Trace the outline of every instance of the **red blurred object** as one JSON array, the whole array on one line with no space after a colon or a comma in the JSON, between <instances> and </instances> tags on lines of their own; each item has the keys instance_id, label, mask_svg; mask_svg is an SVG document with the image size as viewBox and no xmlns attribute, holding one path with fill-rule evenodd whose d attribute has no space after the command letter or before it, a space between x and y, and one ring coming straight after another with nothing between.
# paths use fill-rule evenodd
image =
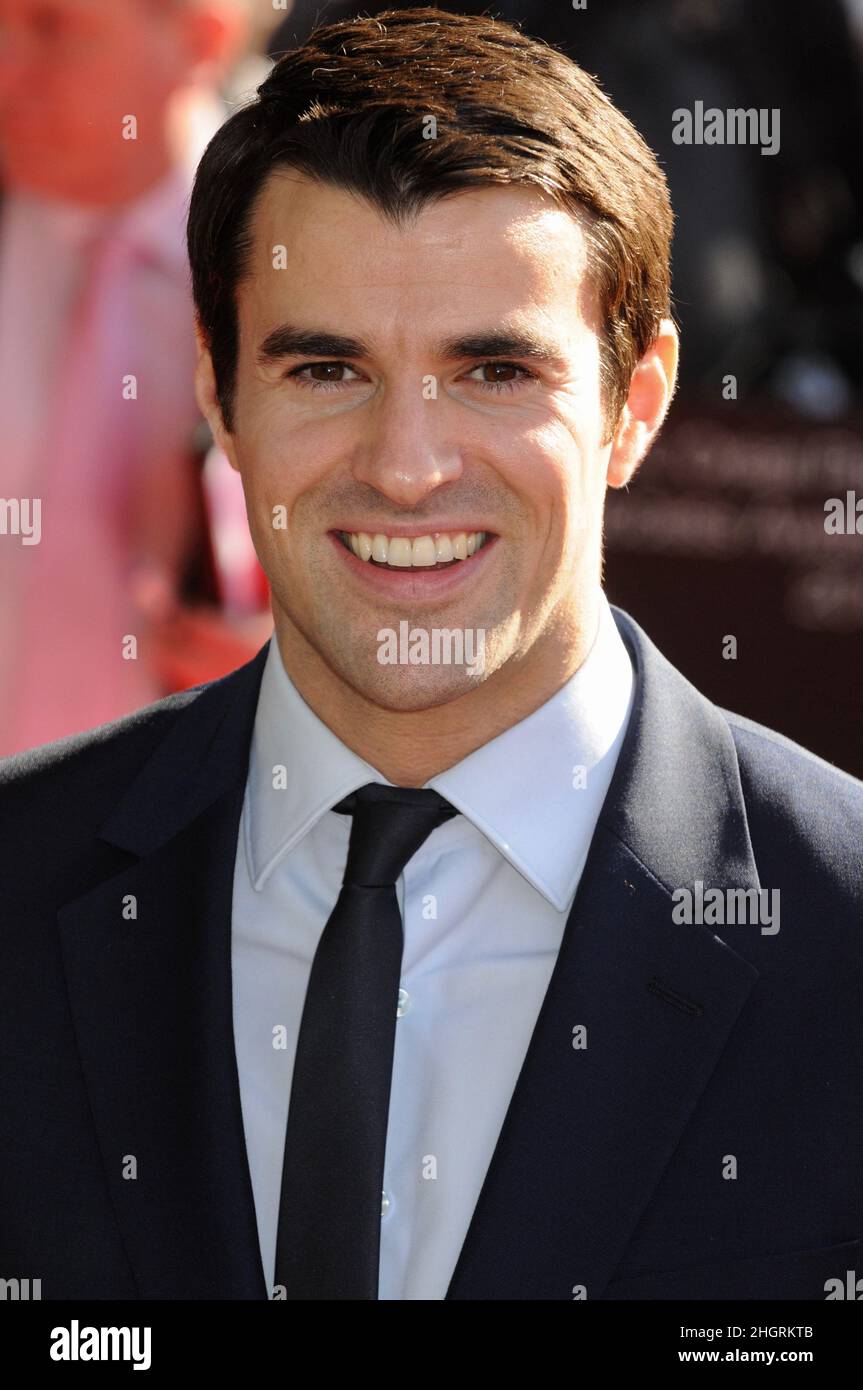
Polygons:
<instances>
[{"instance_id":1,"label":"red blurred object","mask_svg":"<svg viewBox=\"0 0 863 1390\"><path fill-rule=\"evenodd\" d=\"M218 608L208 605L179 607L172 618L151 626L147 634L151 660L158 671L167 693L188 688L225 675L253 657L274 630L270 610L240 618L227 618Z\"/></svg>"},{"instance_id":2,"label":"red blurred object","mask_svg":"<svg viewBox=\"0 0 863 1390\"><path fill-rule=\"evenodd\" d=\"M205 460L198 454L194 461L197 497L197 532L188 560L178 603L147 604L146 642L150 661L159 676L165 695L224 676L253 657L273 631L268 578L257 560L248 530L240 480L217 450L211 449Z\"/></svg>"}]
</instances>

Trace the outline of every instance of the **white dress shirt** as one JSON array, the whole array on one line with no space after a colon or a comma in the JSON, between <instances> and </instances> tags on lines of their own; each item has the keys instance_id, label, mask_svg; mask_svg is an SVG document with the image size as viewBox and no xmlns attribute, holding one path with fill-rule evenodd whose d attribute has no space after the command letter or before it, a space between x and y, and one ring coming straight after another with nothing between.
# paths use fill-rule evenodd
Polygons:
<instances>
[{"instance_id":1,"label":"white dress shirt","mask_svg":"<svg viewBox=\"0 0 863 1390\"><path fill-rule=\"evenodd\" d=\"M427 783L462 813L434 830L397 880L396 891L404 925L404 946L385 1161L379 1288L381 1300L444 1300L551 975L600 811L628 723L633 685L632 665L603 593L598 632L586 661L558 692L534 712ZM287 675L274 636L267 656L256 714L235 868L232 929L233 1017L244 1126L265 1276L272 1296L283 1152L295 1049L313 956L341 887L352 819L331 809L345 795L368 782L388 783L385 777L342 743L303 700Z\"/></svg>"}]
</instances>

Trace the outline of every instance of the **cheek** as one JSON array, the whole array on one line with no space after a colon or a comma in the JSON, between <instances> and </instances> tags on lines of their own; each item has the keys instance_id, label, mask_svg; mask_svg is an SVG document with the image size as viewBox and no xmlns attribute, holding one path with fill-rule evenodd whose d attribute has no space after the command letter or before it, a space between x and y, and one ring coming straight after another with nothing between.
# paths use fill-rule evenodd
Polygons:
<instances>
[{"instance_id":1,"label":"cheek","mask_svg":"<svg viewBox=\"0 0 863 1390\"><path fill-rule=\"evenodd\" d=\"M237 457L245 494L250 526L257 541L272 553L285 552L289 537L295 541L302 536L304 513L311 512L315 486L325 469L308 464L309 455L293 448L290 439L282 435L259 432L250 439L244 437L242 447L237 448ZM294 545L286 552L289 557Z\"/></svg>"},{"instance_id":2,"label":"cheek","mask_svg":"<svg viewBox=\"0 0 863 1390\"><path fill-rule=\"evenodd\" d=\"M533 507L553 512L555 520L561 527L565 521L567 509L574 504L582 505L592 493L592 479L591 452L588 441L567 420L556 418L546 422L531 434L530 447L525 453L519 469L520 485Z\"/></svg>"},{"instance_id":3,"label":"cheek","mask_svg":"<svg viewBox=\"0 0 863 1390\"><path fill-rule=\"evenodd\" d=\"M569 569L591 547L601 530L605 482L602 460L591 438L570 423L558 419L545 428L539 451L529 474L528 501L543 528L547 563Z\"/></svg>"},{"instance_id":4,"label":"cheek","mask_svg":"<svg viewBox=\"0 0 863 1390\"><path fill-rule=\"evenodd\" d=\"M254 494L274 502L293 503L295 499L304 501L307 493L310 501L342 472L354 455L359 424L352 418L353 412L328 417L294 406L288 408L275 391L252 390L237 399L235 411L236 437L242 439L242 450L238 452L242 471L248 475Z\"/></svg>"}]
</instances>

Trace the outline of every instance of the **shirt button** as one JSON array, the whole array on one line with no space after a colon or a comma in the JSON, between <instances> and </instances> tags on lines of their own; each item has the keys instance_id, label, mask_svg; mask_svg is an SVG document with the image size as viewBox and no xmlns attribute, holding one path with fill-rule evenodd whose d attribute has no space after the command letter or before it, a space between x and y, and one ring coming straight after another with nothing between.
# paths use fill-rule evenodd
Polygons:
<instances>
[{"instance_id":1,"label":"shirt button","mask_svg":"<svg viewBox=\"0 0 863 1390\"><path fill-rule=\"evenodd\" d=\"M399 989L398 995L397 1012L397 1017L399 1018L405 1015L409 1008L411 1001L411 997L407 991L403 989Z\"/></svg>"},{"instance_id":2,"label":"shirt button","mask_svg":"<svg viewBox=\"0 0 863 1390\"><path fill-rule=\"evenodd\" d=\"M385 1189L382 1189L381 1216L384 1217L390 1208L391 1204L391 1200Z\"/></svg>"}]
</instances>

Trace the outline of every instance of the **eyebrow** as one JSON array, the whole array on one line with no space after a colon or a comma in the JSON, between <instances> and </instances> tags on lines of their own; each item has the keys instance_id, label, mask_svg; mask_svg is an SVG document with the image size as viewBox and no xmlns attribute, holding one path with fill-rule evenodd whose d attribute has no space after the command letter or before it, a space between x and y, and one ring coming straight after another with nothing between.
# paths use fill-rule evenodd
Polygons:
<instances>
[{"instance_id":1,"label":"eyebrow","mask_svg":"<svg viewBox=\"0 0 863 1390\"><path fill-rule=\"evenodd\" d=\"M446 338L438 346L438 356L446 360L486 357L503 357L522 358L555 366L563 365L566 359L560 344L552 340L546 340L527 330L488 329ZM299 328L286 323L270 332L258 347L257 358L260 365L272 364L288 357L306 357L354 359L372 356L370 346L361 339L322 330Z\"/></svg>"}]
</instances>

